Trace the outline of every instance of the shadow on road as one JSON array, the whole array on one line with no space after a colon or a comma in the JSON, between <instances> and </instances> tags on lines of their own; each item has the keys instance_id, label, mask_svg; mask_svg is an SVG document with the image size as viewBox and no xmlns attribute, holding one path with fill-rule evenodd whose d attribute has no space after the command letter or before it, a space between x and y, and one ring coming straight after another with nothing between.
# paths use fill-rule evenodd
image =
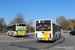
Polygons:
<instances>
[{"instance_id":1,"label":"shadow on road","mask_svg":"<svg viewBox=\"0 0 75 50\"><path fill-rule=\"evenodd\" d=\"M52 41L40 41L42 40L36 42L39 43L53 43L59 40L60 38L59 39Z\"/></svg>"},{"instance_id":2,"label":"shadow on road","mask_svg":"<svg viewBox=\"0 0 75 50\"><path fill-rule=\"evenodd\" d=\"M37 41L37 43L54 43L56 41Z\"/></svg>"},{"instance_id":3,"label":"shadow on road","mask_svg":"<svg viewBox=\"0 0 75 50\"><path fill-rule=\"evenodd\" d=\"M56 42L51 45L45 48L48 49L50 49L48 48L58 45L56 44L60 44L64 43L65 39L66 38L63 37L59 38Z\"/></svg>"},{"instance_id":4,"label":"shadow on road","mask_svg":"<svg viewBox=\"0 0 75 50\"><path fill-rule=\"evenodd\" d=\"M15 36L15 38L22 38L29 37L31 35L27 35L23 36Z\"/></svg>"},{"instance_id":5,"label":"shadow on road","mask_svg":"<svg viewBox=\"0 0 75 50\"><path fill-rule=\"evenodd\" d=\"M15 36L15 38L23 38L33 36L34 38L34 34L28 34L30 35L20 36Z\"/></svg>"},{"instance_id":6,"label":"shadow on road","mask_svg":"<svg viewBox=\"0 0 75 50\"><path fill-rule=\"evenodd\" d=\"M71 36L75 36L75 34L68 34Z\"/></svg>"},{"instance_id":7,"label":"shadow on road","mask_svg":"<svg viewBox=\"0 0 75 50\"><path fill-rule=\"evenodd\" d=\"M66 38L62 37L56 41L34 41L36 40L31 41L23 42L25 41L21 42L15 42L9 45L12 46L16 46L20 48L27 48L31 50L33 50L44 49L48 49L52 47L58 45L56 44L60 44L64 43L65 39Z\"/></svg>"}]
</instances>

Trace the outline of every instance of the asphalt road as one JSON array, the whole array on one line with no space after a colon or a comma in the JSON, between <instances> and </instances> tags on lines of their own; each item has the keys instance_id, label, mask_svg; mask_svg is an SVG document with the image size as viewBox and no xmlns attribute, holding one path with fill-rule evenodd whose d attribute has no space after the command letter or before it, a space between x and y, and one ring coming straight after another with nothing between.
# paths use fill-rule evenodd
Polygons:
<instances>
[{"instance_id":1,"label":"asphalt road","mask_svg":"<svg viewBox=\"0 0 75 50\"><path fill-rule=\"evenodd\" d=\"M0 50L75 50L75 36L67 34L68 33L63 33L61 38L56 41L52 42L50 41L46 42L48 41L37 41L39 42L35 41L34 37L34 33L28 33L26 36L22 37L13 37L9 36L5 33L1 34L3 33L0 33Z\"/></svg>"}]
</instances>

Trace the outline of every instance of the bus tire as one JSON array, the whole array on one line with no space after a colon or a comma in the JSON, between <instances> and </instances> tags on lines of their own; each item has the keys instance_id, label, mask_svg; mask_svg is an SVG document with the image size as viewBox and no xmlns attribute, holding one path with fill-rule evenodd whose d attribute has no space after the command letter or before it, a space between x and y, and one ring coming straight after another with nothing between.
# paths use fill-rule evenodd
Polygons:
<instances>
[{"instance_id":1,"label":"bus tire","mask_svg":"<svg viewBox=\"0 0 75 50\"><path fill-rule=\"evenodd\" d=\"M59 38L61 38L61 32L59 35Z\"/></svg>"},{"instance_id":2,"label":"bus tire","mask_svg":"<svg viewBox=\"0 0 75 50\"><path fill-rule=\"evenodd\" d=\"M11 36L9 34L8 32L8 36Z\"/></svg>"},{"instance_id":3,"label":"bus tire","mask_svg":"<svg viewBox=\"0 0 75 50\"><path fill-rule=\"evenodd\" d=\"M13 32L12 35L13 37Z\"/></svg>"},{"instance_id":4,"label":"bus tire","mask_svg":"<svg viewBox=\"0 0 75 50\"><path fill-rule=\"evenodd\" d=\"M60 33L60 37L61 39L61 35Z\"/></svg>"},{"instance_id":5,"label":"bus tire","mask_svg":"<svg viewBox=\"0 0 75 50\"><path fill-rule=\"evenodd\" d=\"M56 35L56 41L58 38L57 33Z\"/></svg>"}]
</instances>

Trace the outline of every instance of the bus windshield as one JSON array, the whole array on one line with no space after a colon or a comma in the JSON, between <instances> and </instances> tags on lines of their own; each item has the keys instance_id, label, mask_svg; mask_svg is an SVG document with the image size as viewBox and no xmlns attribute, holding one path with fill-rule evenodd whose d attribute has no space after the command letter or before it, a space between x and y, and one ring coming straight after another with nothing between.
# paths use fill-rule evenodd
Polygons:
<instances>
[{"instance_id":1,"label":"bus windshield","mask_svg":"<svg viewBox=\"0 0 75 50\"><path fill-rule=\"evenodd\" d=\"M51 31L51 21L49 20L42 20L44 21L40 21L40 24L37 20L36 23L36 31Z\"/></svg>"}]
</instances>

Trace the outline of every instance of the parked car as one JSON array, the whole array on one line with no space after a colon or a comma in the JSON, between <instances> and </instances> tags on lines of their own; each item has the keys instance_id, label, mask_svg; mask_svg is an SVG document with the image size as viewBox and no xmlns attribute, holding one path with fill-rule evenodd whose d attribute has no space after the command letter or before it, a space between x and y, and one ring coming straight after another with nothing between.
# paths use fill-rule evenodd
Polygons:
<instances>
[{"instance_id":1,"label":"parked car","mask_svg":"<svg viewBox=\"0 0 75 50\"><path fill-rule=\"evenodd\" d=\"M75 31L72 31L68 34L75 35Z\"/></svg>"}]
</instances>

